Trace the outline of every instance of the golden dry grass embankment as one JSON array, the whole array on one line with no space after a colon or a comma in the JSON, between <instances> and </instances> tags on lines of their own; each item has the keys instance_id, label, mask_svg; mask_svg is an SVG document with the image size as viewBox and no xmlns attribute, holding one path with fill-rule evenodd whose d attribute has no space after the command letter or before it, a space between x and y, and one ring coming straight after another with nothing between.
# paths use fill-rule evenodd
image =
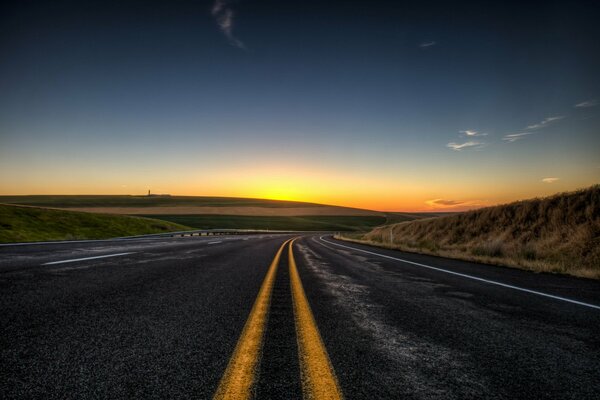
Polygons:
<instances>
[{"instance_id":1,"label":"golden dry grass embankment","mask_svg":"<svg viewBox=\"0 0 600 400\"><path fill-rule=\"evenodd\" d=\"M539 272L563 273L586 278L600 279L600 184L589 188L542 198L531 199L467 212L450 216L417 220L379 227L361 236L347 237L345 239L389 248L519 268Z\"/></svg>"}]
</instances>

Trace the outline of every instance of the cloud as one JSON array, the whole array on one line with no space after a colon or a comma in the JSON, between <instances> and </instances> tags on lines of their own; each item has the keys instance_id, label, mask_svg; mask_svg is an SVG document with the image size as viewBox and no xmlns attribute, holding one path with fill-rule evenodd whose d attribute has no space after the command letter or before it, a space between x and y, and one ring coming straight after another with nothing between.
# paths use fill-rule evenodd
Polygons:
<instances>
[{"instance_id":1,"label":"cloud","mask_svg":"<svg viewBox=\"0 0 600 400\"><path fill-rule=\"evenodd\" d=\"M531 130L535 130L543 128L548 126L556 121L560 120L564 118L563 116L553 116L555 117L550 117L546 118L540 122L532 125L528 125L526 129Z\"/></svg>"},{"instance_id":2,"label":"cloud","mask_svg":"<svg viewBox=\"0 0 600 400\"><path fill-rule=\"evenodd\" d=\"M594 99L592 100L584 101L575 105L574 106L574 107L579 108L586 108L593 107L598 105L598 101Z\"/></svg>"},{"instance_id":3,"label":"cloud","mask_svg":"<svg viewBox=\"0 0 600 400\"><path fill-rule=\"evenodd\" d=\"M533 135L535 132L530 131L535 131L546 127L555 122L564 118L564 116L553 116L546 118L540 122L532 125L527 126L524 130L525 132L510 134L505 135L502 139L503 140L510 143L515 142L524 138L529 135Z\"/></svg>"},{"instance_id":4,"label":"cloud","mask_svg":"<svg viewBox=\"0 0 600 400\"><path fill-rule=\"evenodd\" d=\"M486 136L487 136L487 133L484 133L472 130L464 130L458 132L461 133L469 137Z\"/></svg>"},{"instance_id":5,"label":"cloud","mask_svg":"<svg viewBox=\"0 0 600 400\"><path fill-rule=\"evenodd\" d=\"M211 10L211 13L214 17L220 29L232 45L245 50L246 48L243 42L235 37L233 33L235 15L233 10L229 5L234 1L230 0L216 0Z\"/></svg>"},{"instance_id":6,"label":"cloud","mask_svg":"<svg viewBox=\"0 0 600 400\"><path fill-rule=\"evenodd\" d=\"M541 180L543 183L547 183L550 184L555 182L559 180L559 178L555 177L547 177L549 178L544 178Z\"/></svg>"},{"instance_id":7,"label":"cloud","mask_svg":"<svg viewBox=\"0 0 600 400\"><path fill-rule=\"evenodd\" d=\"M450 142L445 146L449 148L456 151L460 151L467 148L480 148L485 144L480 142L474 141L468 141L464 143L460 143Z\"/></svg>"},{"instance_id":8,"label":"cloud","mask_svg":"<svg viewBox=\"0 0 600 400\"><path fill-rule=\"evenodd\" d=\"M453 200L439 199L433 199L431 200L427 200L426 203L427 204L431 206L437 206L450 207L459 206L467 203L465 203L465 202Z\"/></svg>"},{"instance_id":9,"label":"cloud","mask_svg":"<svg viewBox=\"0 0 600 400\"><path fill-rule=\"evenodd\" d=\"M526 136L535 134L532 132L524 132L522 133L518 133L505 135L502 139L503 140L507 142L511 142L511 143L522 139Z\"/></svg>"},{"instance_id":10,"label":"cloud","mask_svg":"<svg viewBox=\"0 0 600 400\"><path fill-rule=\"evenodd\" d=\"M466 201L438 198L436 199L426 200L425 203L426 204L433 209L440 209L459 210L476 208L480 207L484 205L481 201L475 200L468 200Z\"/></svg>"},{"instance_id":11,"label":"cloud","mask_svg":"<svg viewBox=\"0 0 600 400\"><path fill-rule=\"evenodd\" d=\"M419 45L419 47L423 48L427 48L433 46L437 44L435 41L427 41L429 42L424 42Z\"/></svg>"}]
</instances>

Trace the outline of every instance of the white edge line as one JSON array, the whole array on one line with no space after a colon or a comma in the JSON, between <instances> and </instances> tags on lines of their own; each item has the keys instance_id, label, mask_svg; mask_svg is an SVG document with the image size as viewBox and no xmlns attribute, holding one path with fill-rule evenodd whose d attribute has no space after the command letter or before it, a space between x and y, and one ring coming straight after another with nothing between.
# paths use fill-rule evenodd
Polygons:
<instances>
[{"instance_id":1,"label":"white edge line","mask_svg":"<svg viewBox=\"0 0 600 400\"><path fill-rule=\"evenodd\" d=\"M211 242L206 243L208 244L215 244L222 243L222 241L213 241Z\"/></svg>"},{"instance_id":2,"label":"white edge line","mask_svg":"<svg viewBox=\"0 0 600 400\"><path fill-rule=\"evenodd\" d=\"M126 253L121 253L106 255L90 257L74 259L65 260L49 262L42 264L43 265L51 265L81 261L97 259L113 257L120 256L122 256L137 253L135 252L124 252Z\"/></svg>"},{"instance_id":3,"label":"white edge line","mask_svg":"<svg viewBox=\"0 0 600 400\"><path fill-rule=\"evenodd\" d=\"M349 246L339 244L326 240L321 236L319 239L324 242L328 243L332 245L378 256L429 269L478 281L516 290L558 300L591 308L600 310L600 306L595 305L545 293L533 290L511 285L478 277L427 265L415 262L364 250Z\"/></svg>"}]
</instances>

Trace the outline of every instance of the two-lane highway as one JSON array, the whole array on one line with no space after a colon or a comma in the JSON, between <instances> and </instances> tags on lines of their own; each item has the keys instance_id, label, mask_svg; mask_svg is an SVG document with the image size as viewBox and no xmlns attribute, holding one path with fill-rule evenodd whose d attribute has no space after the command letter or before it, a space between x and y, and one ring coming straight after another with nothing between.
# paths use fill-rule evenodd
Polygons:
<instances>
[{"instance_id":1,"label":"two-lane highway","mask_svg":"<svg viewBox=\"0 0 600 400\"><path fill-rule=\"evenodd\" d=\"M595 399L600 391L600 284L594 281L527 272L369 247L335 240L329 236L251 235L241 236L145 239L13 246L0 246L0 398L336 398L359 399L538 398Z\"/></svg>"},{"instance_id":2,"label":"two-lane highway","mask_svg":"<svg viewBox=\"0 0 600 400\"><path fill-rule=\"evenodd\" d=\"M191 238L114 242L7 247L0 248L1 332L0 398L210 398L214 393L272 259L284 238L263 236L232 237L226 238ZM68 260L127 252L133 253L127 255L48 265L50 261Z\"/></svg>"}]
</instances>

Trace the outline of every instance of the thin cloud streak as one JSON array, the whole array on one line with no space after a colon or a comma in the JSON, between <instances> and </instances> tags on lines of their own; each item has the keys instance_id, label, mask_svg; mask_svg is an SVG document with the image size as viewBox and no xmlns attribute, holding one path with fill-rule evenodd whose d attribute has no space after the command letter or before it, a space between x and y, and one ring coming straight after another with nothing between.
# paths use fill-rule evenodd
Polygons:
<instances>
[{"instance_id":1,"label":"thin cloud streak","mask_svg":"<svg viewBox=\"0 0 600 400\"><path fill-rule=\"evenodd\" d=\"M539 129L544 128L555 122L564 118L563 116L553 116L555 117L550 117L546 118L540 122L532 125L527 126L526 130L535 130Z\"/></svg>"},{"instance_id":2,"label":"thin cloud streak","mask_svg":"<svg viewBox=\"0 0 600 400\"><path fill-rule=\"evenodd\" d=\"M536 133L535 131L539 130L548 126L564 118L564 116L551 116L553 117L548 117L538 123L531 125L527 126L524 130L525 132L518 133L512 134L508 134L503 137L502 140L510 143L515 142L524 138L527 136L532 135Z\"/></svg>"},{"instance_id":3,"label":"thin cloud streak","mask_svg":"<svg viewBox=\"0 0 600 400\"><path fill-rule=\"evenodd\" d=\"M231 2L230 0L216 0L211 10L211 13L214 17L220 29L227 38L231 44L241 49L246 49L246 48L243 42L235 37L233 33L234 21L234 12L230 6Z\"/></svg>"},{"instance_id":4,"label":"thin cloud streak","mask_svg":"<svg viewBox=\"0 0 600 400\"><path fill-rule=\"evenodd\" d=\"M457 206L465 204L465 202L452 200L440 199L431 199L433 200L428 200L427 199L426 204L433 206L447 206L445 207L452 206Z\"/></svg>"},{"instance_id":5,"label":"thin cloud streak","mask_svg":"<svg viewBox=\"0 0 600 400\"><path fill-rule=\"evenodd\" d=\"M484 133L473 130L464 130L458 132L470 137L487 136L487 133Z\"/></svg>"},{"instance_id":6,"label":"thin cloud streak","mask_svg":"<svg viewBox=\"0 0 600 400\"><path fill-rule=\"evenodd\" d=\"M598 105L598 101L594 99L592 100L590 100L579 103L574 105L575 108L585 108L594 107Z\"/></svg>"},{"instance_id":7,"label":"thin cloud streak","mask_svg":"<svg viewBox=\"0 0 600 400\"><path fill-rule=\"evenodd\" d=\"M532 132L525 132L521 133L518 133L505 135L502 139L503 140L511 143L522 139L526 136L535 134Z\"/></svg>"},{"instance_id":8,"label":"thin cloud streak","mask_svg":"<svg viewBox=\"0 0 600 400\"><path fill-rule=\"evenodd\" d=\"M438 43L434 41L430 41L428 42L424 42L419 45L419 47L423 48L427 48L433 46L434 46Z\"/></svg>"},{"instance_id":9,"label":"thin cloud streak","mask_svg":"<svg viewBox=\"0 0 600 400\"><path fill-rule=\"evenodd\" d=\"M543 183L547 183L550 184L555 182L559 180L559 178L555 177L550 177L546 178L543 178L542 181Z\"/></svg>"},{"instance_id":10,"label":"thin cloud streak","mask_svg":"<svg viewBox=\"0 0 600 400\"><path fill-rule=\"evenodd\" d=\"M467 141L467 142L459 144L460 143L450 142L445 146L455 151L460 151L467 148L480 148L483 144L483 143L475 141Z\"/></svg>"},{"instance_id":11,"label":"thin cloud streak","mask_svg":"<svg viewBox=\"0 0 600 400\"><path fill-rule=\"evenodd\" d=\"M476 200L470 200L466 201L438 198L436 199L426 200L425 203L428 206L434 209L441 209L456 210L476 208L483 205L480 201Z\"/></svg>"}]
</instances>

